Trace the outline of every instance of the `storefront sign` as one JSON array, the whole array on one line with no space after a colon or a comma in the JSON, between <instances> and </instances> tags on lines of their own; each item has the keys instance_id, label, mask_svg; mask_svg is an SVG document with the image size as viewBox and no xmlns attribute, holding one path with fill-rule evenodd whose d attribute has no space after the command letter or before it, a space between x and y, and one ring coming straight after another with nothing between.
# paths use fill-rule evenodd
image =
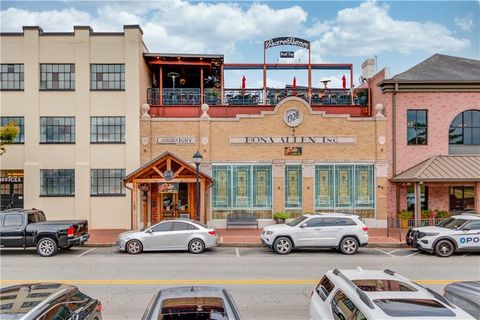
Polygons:
<instances>
[{"instance_id":1,"label":"storefront sign","mask_svg":"<svg viewBox=\"0 0 480 320\"><path fill-rule=\"evenodd\" d=\"M159 136L157 137L156 138L157 144L195 144L195 136Z\"/></svg>"},{"instance_id":2,"label":"storefront sign","mask_svg":"<svg viewBox=\"0 0 480 320\"><path fill-rule=\"evenodd\" d=\"M299 38L293 37L277 37L279 38L275 38L268 40L264 41L264 48L267 49L277 46L281 46L286 45L301 47L306 49L310 49L310 41Z\"/></svg>"},{"instance_id":3,"label":"storefront sign","mask_svg":"<svg viewBox=\"0 0 480 320\"><path fill-rule=\"evenodd\" d=\"M277 144L356 144L356 137L347 137L325 136L245 136L243 137L230 137L229 140L230 144L249 144L254 145Z\"/></svg>"},{"instance_id":4,"label":"storefront sign","mask_svg":"<svg viewBox=\"0 0 480 320\"><path fill-rule=\"evenodd\" d=\"M300 125L302 123L303 119L303 115L300 110L299 110L295 108L290 108L285 111L284 116L284 121L287 126L292 127L296 127Z\"/></svg>"},{"instance_id":5,"label":"storefront sign","mask_svg":"<svg viewBox=\"0 0 480 320\"><path fill-rule=\"evenodd\" d=\"M292 51L281 51L280 54L280 58L294 58L294 52Z\"/></svg>"},{"instance_id":6,"label":"storefront sign","mask_svg":"<svg viewBox=\"0 0 480 320\"><path fill-rule=\"evenodd\" d=\"M178 193L179 188L179 184L177 183L159 183L158 188L158 192L161 193Z\"/></svg>"},{"instance_id":7,"label":"storefront sign","mask_svg":"<svg viewBox=\"0 0 480 320\"><path fill-rule=\"evenodd\" d=\"M287 156L301 156L302 154L302 147L285 147L284 150L284 155Z\"/></svg>"},{"instance_id":8,"label":"storefront sign","mask_svg":"<svg viewBox=\"0 0 480 320\"><path fill-rule=\"evenodd\" d=\"M0 177L0 182L3 183L22 183L23 181L23 177Z\"/></svg>"},{"instance_id":9,"label":"storefront sign","mask_svg":"<svg viewBox=\"0 0 480 320\"><path fill-rule=\"evenodd\" d=\"M174 177L174 172L171 170L167 170L163 172L164 179L168 181L172 180Z\"/></svg>"}]
</instances>

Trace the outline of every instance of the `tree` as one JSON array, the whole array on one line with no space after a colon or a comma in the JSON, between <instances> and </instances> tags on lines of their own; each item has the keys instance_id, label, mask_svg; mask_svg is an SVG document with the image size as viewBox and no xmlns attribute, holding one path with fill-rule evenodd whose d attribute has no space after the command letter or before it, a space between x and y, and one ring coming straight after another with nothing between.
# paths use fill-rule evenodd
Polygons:
<instances>
[{"instance_id":1,"label":"tree","mask_svg":"<svg viewBox=\"0 0 480 320\"><path fill-rule=\"evenodd\" d=\"M0 126L0 155L1 155L6 152L5 148L5 145L11 144L19 133L20 131L19 127L13 122L11 122L3 126Z\"/></svg>"}]
</instances>

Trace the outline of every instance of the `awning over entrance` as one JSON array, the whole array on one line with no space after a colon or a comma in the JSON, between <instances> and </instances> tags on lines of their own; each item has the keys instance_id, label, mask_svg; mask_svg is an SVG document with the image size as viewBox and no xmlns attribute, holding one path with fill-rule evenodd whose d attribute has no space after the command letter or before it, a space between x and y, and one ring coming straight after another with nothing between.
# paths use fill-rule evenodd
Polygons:
<instances>
[{"instance_id":1,"label":"awning over entrance","mask_svg":"<svg viewBox=\"0 0 480 320\"><path fill-rule=\"evenodd\" d=\"M125 186L132 191L132 229L137 229L139 222L145 226L168 217L177 217L185 215L193 219L197 210L196 183L196 168L187 162L169 152L165 152L128 175L124 179ZM199 186L200 194L199 217L201 221L206 221L205 213L206 211L206 193L209 186L213 183L213 179L208 175L200 171L199 174ZM186 194L183 203L179 203L178 199L179 185L183 186ZM149 197L144 197L140 200L139 197L140 192L149 193ZM175 197L170 197L168 200L164 199L164 195L174 193ZM140 201L144 201L143 205L139 206ZM138 214L140 209L143 211L141 215ZM150 204L145 202L150 200Z\"/></svg>"},{"instance_id":2,"label":"awning over entrance","mask_svg":"<svg viewBox=\"0 0 480 320\"><path fill-rule=\"evenodd\" d=\"M445 155L443 156L439 155L428 159L410 168L390 180L393 182L470 182L480 181L480 156Z\"/></svg>"}]
</instances>

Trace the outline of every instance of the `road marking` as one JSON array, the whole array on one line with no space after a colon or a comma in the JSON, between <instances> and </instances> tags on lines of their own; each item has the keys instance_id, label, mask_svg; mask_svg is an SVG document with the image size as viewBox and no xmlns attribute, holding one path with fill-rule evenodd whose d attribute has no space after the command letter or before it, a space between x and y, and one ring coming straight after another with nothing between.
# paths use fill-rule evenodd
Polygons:
<instances>
[{"instance_id":1,"label":"road marking","mask_svg":"<svg viewBox=\"0 0 480 320\"><path fill-rule=\"evenodd\" d=\"M415 251L417 252L414 252L406 256L406 258L416 255L420 253L420 251Z\"/></svg>"},{"instance_id":2,"label":"road marking","mask_svg":"<svg viewBox=\"0 0 480 320\"><path fill-rule=\"evenodd\" d=\"M237 248L235 248L236 257L239 258L240 256L239 249Z\"/></svg>"},{"instance_id":3,"label":"road marking","mask_svg":"<svg viewBox=\"0 0 480 320\"><path fill-rule=\"evenodd\" d=\"M374 249L380 252L395 258L396 257L398 257L394 255L389 252L382 250L378 248L376 248Z\"/></svg>"},{"instance_id":4,"label":"road marking","mask_svg":"<svg viewBox=\"0 0 480 320\"><path fill-rule=\"evenodd\" d=\"M471 253L466 253L462 256L467 256Z\"/></svg>"},{"instance_id":5,"label":"road marking","mask_svg":"<svg viewBox=\"0 0 480 320\"><path fill-rule=\"evenodd\" d=\"M109 280L105 279L79 279L75 280L69 279L39 280L19 280L1 280L0 283L2 285L23 283L21 284L36 283L55 283L93 285L314 285L318 283L319 279L263 279L235 279L221 280L215 279L211 280L193 279L177 279L179 280L171 279L113 279ZM437 280L425 279L427 280L416 280L417 283L425 285L446 285L451 283L466 280L449 280L445 279Z\"/></svg>"},{"instance_id":6,"label":"road marking","mask_svg":"<svg viewBox=\"0 0 480 320\"><path fill-rule=\"evenodd\" d=\"M96 249L96 247L91 249L90 249L76 256L76 258L78 258Z\"/></svg>"}]
</instances>

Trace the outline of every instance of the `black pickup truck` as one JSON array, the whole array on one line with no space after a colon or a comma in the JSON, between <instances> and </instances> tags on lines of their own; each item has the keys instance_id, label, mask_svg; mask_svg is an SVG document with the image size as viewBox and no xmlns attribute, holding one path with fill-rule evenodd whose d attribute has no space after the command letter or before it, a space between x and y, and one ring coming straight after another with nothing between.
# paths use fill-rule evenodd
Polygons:
<instances>
[{"instance_id":1,"label":"black pickup truck","mask_svg":"<svg viewBox=\"0 0 480 320\"><path fill-rule=\"evenodd\" d=\"M38 255L46 257L51 256L57 253L58 249L68 249L75 245L81 245L87 241L89 237L87 220L66 220L46 221L46 217L42 211L37 209L10 209L5 211L0 211L0 247L20 247L24 248L31 247L36 247Z\"/></svg>"}]
</instances>

